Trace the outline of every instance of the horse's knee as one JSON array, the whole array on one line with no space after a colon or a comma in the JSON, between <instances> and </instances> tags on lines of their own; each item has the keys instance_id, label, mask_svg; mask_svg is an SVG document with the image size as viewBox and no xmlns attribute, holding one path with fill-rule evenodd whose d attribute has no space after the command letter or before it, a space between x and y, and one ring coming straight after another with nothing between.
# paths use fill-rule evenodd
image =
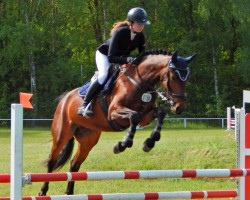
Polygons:
<instances>
[{"instance_id":1,"label":"horse's knee","mask_svg":"<svg viewBox=\"0 0 250 200\"><path fill-rule=\"evenodd\" d=\"M162 108L158 108L157 113L157 117L161 119L163 119L165 116L167 112L166 109Z\"/></svg>"}]
</instances>

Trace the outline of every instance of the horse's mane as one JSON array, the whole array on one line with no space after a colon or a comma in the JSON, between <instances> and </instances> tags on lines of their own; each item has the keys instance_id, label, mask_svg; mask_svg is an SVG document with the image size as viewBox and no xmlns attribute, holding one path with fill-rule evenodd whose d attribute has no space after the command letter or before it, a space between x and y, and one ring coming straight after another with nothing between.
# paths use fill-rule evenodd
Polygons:
<instances>
[{"instance_id":1,"label":"horse's mane","mask_svg":"<svg viewBox=\"0 0 250 200\"><path fill-rule=\"evenodd\" d=\"M156 49L152 50L142 51L136 58L133 63L137 65L139 65L144 59L145 58L147 57L145 56L152 55L172 55L172 53L166 50L160 49Z\"/></svg>"}]
</instances>

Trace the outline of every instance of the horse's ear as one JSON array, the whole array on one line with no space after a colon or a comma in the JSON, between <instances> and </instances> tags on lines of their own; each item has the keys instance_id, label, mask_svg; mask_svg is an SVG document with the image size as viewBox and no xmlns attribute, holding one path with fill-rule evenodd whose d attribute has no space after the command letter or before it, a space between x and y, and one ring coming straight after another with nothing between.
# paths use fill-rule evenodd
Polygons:
<instances>
[{"instance_id":1,"label":"horse's ear","mask_svg":"<svg viewBox=\"0 0 250 200\"><path fill-rule=\"evenodd\" d=\"M172 56L172 62L175 63L177 62L177 55L178 53L179 52L175 51Z\"/></svg>"},{"instance_id":2,"label":"horse's ear","mask_svg":"<svg viewBox=\"0 0 250 200\"><path fill-rule=\"evenodd\" d=\"M197 57L196 53L191 56L187 58L186 59L187 63L189 63Z\"/></svg>"}]
</instances>

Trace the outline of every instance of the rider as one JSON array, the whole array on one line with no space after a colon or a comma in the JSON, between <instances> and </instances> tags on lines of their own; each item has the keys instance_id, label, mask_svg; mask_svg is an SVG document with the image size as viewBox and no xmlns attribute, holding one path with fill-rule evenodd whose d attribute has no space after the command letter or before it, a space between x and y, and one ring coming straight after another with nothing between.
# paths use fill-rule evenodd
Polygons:
<instances>
[{"instance_id":1,"label":"rider","mask_svg":"<svg viewBox=\"0 0 250 200\"><path fill-rule=\"evenodd\" d=\"M93 114L92 110L88 109L88 105L93 97L96 91L104 84L107 77L110 64L111 63L125 64L133 62L134 58L130 56L131 52L137 48L139 53L145 49L145 38L143 33L144 25L149 25L150 23L147 19L147 13L144 9L139 7L135 7L130 10L127 15L127 20L120 22L114 23L113 28L110 34L111 38L106 41L98 47L96 52L95 59L97 67L99 72L98 77L95 81L92 82L84 98L83 104L78 108L78 114L85 116L89 116Z\"/></svg>"}]
</instances>

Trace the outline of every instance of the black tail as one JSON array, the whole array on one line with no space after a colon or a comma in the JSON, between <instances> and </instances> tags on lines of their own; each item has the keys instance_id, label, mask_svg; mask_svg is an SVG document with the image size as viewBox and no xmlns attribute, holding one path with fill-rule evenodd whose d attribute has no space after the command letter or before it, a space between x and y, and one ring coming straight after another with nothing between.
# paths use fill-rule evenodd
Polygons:
<instances>
[{"instance_id":1,"label":"black tail","mask_svg":"<svg viewBox=\"0 0 250 200\"><path fill-rule=\"evenodd\" d=\"M60 169L68 162L72 155L74 146L74 137L72 137L66 144L63 148L59 155L56 163L53 169L54 172L54 170L58 170Z\"/></svg>"}]
</instances>

